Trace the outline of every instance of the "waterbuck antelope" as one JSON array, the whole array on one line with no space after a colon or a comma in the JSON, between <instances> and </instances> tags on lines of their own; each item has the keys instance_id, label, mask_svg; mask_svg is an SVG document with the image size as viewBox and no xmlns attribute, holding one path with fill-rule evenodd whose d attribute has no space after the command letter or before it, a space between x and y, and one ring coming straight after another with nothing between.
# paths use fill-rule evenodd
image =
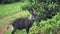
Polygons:
<instances>
[{"instance_id":1,"label":"waterbuck antelope","mask_svg":"<svg viewBox=\"0 0 60 34\"><path fill-rule=\"evenodd\" d=\"M30 26L31 27L34 22L36 14L35 13L34 8L32 11L28 11L30 12L30 16L22 18L19 18L13 21L12 23L13 29L12 34L14 34L17 29L20 30L24 29L25 27L27 34L29 33Z\"/></svg>"}]
</instances>

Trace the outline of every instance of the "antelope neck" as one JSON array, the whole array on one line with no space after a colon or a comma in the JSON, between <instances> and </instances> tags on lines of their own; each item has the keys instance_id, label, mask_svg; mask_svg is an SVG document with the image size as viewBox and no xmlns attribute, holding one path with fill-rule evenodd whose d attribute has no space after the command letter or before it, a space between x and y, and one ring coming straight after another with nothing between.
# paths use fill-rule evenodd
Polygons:
<instances>
[{"instance_id":1,"label":"antelope neck","mask_svg":"<svg viewBox=\"0 0 60 34\"><path fill-rule=\"evenodd\" d=\"M34 19L33 15L31 14L28 19L30 19L28 20Z\"/></svg>"}]
</instances>

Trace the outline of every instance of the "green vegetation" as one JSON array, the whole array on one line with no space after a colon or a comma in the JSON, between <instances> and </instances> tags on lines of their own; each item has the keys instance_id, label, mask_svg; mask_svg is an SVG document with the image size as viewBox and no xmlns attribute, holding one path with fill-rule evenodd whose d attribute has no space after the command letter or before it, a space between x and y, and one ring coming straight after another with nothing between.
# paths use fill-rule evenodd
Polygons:
<instances>
[{"instance_id":1,"label":"green vegetation","mask_svg":"<svg viewBox=\"0 0 60 34\"><path fill-rule=\"evenodd\" d=\"M21 12L22 11L21 7L21 3L19 2L11 4L5 4L7 5L1 4L0 7L0 18L3 18L9 16L18 12Z\"/></svg>"},{"instance_id":2,"label":"green vegetation","mask_svg":"<svg viewBox=\"0 0 60 34\"><path fill-rule=\"evenodd\" d=\"M36 25L31 28L31 30L30 34L57 34L55 33L60 34L60 15L59 17L60 13L57 13L57 15L53 17L51 18L53 19L47 19L46 21L42 20L41 21L39 24L40 26L40 28L36 26Z\"/></svg>"},{"instance_id":3,"label":"green vegetation","mask_svg":"<svg viewBox=\"0 0 60 34\"><path fill-rule=\"evenodd\" d=\"M5 24L9 23L18 18L29 16L31 14L27 11L25 12L21 12L19 15L13 16L10 18L0 23L0 28L2 28ZM5 34L11 34L12 30L12 28L10 26L9 28ZM24 33L22 32L27 33L23 30L19 31L18 29L18 33L16 32L17 34L21 33L22 34ZM22 15L22 13L23 13L23 14Z\"/></svg>"},{"instance_id":4,"label":"green vegetation","mask_svg":"<svg viewBox=\"0 0 60 34\"><path fill-rule=\"evenodd\" d=\"M0 4L0 18L3 18L14 14L23 11L22 8L20 8L30 3L26 1L26 2L16 2L16 3L12 3L12 4ZM26 3L27 2L27 3Z\"/></svg>"},{"instance_id":5,"label":"green vegetation","mask_svg":"<svg viewBox=\"0 0 60 34\"><path fill-rule=\"evenodd\" d=\"M59 5L60 1L60 0L52 0L54 1L50 0L21 0L23 1L15 2L15 1L11 3L9 3L5 2L8 4L0 4L0 18L3 19L1 18L6 18L7 17L15 14L21 12L19 15L13 16L11 18L7 19L4 21L0 23L0 28L1 28L6 24L13 21L14 20L18 18L25 17L30 15L30 13L26 11L24 13L24 10L28 9L26 10L31 11L32 7L36 12L37 13L36 20L33 25L30 29L30 30L29 34L60 34L60 3ZM14 33L18 34L26 34L26 33L25 29L21 30L18 30ZM4 33L6 34L11 34L12 29L11 28L10 26L9 29L8 28L7 32ZM8 0L6 0L6 1L7 1ZM24 32L25 33L23 33L23 32Z\"/></svg>"}]
</instances>

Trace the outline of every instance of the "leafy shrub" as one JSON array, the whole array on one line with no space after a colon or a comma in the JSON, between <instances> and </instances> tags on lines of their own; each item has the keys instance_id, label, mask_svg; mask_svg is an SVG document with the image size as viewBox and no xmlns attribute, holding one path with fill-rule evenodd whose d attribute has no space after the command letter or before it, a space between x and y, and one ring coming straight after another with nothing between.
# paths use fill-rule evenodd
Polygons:
<instances>
[{"instance_id":1,"label":"leafy shrub","mask_svg":"<svg viewBox=\"0 0 60 34\"><path fill-rule=\"evenodd\" d=\"M49 19L46 21L43 20L39 23L40 27L38 27L35 25L31 28L30 33L31 34L59 34L60 32L60 19L58 19L60 16L59 17L60 14L58 14L51 19Z\"/></svg>"}]
</instances>

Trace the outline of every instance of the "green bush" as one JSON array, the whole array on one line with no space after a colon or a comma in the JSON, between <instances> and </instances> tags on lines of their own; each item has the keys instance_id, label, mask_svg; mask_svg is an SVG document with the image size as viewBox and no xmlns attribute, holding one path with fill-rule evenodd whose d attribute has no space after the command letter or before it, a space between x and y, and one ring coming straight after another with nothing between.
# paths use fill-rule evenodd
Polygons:
<instances>
[{"instance_id":1,"label":"green bush","mask_svg":"<svg viewBox=\"0 0 60 34\"><path fill-rule=\"evenodd\" d=\"M57 18L60 18L59 14L60 16L60 13L58 14L51 19L46 20L48 21L41 20L40 24L39 22L40 27L38 27L35 25L31 28L30 33L31 34L60 34L60 19Z\"/></svg>"}]
</instances>

